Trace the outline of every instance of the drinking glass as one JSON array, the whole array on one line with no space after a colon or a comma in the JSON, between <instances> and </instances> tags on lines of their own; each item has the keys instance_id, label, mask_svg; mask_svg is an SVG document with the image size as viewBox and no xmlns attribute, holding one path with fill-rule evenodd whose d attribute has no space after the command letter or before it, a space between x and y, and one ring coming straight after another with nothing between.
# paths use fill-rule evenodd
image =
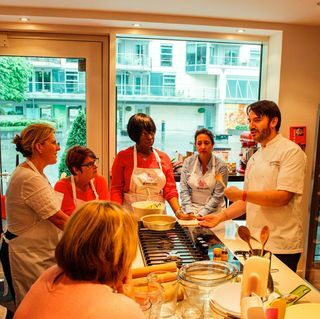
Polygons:
<instances>
[{"instance_id":1,"label":"drinking glass","mask_svg":"<svg viewBox=\"0 0 320 319\"><path fill-rule=\"evenodd\" d=\"M154 282L142 282L144 283L134 284L133 287L133 299L137 302L144 313L145 317L149 319L158 319L160 316L161 307L162 303L162 292L161 287L158 283Z\"/></svg>"},{"instance_id":2,"label":"drinking glass","mask_svg":"<svg viewBox=\"0 0 320 319\"><path fill-rule=\"evenodd\" d=\"M178 287L177 274L173 272L163 271L157 271L150 273L147 277L149 283L156 283L161 286L162 296L162 302L160 314L160 318L167 318L175 315L176 311Z\"/></svg>"}]
</instances>

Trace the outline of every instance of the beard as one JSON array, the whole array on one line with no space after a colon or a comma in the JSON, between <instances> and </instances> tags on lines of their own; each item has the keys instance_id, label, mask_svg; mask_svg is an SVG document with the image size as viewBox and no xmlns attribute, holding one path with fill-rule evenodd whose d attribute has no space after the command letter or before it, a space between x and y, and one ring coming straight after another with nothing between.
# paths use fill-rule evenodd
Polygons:
<instances>
[{"instance_id":1,"label":"beard","mask_svg":"<svg viewBox=\"0 0 320 319\"><path fill-rule=\"evenodd\" d=\"M260 143L267 139L271 134L271 129L268 127L261 130L262 131L254 130L254 131L259 134L252 138L256 141L254 142L256 142Z\"/></svg>"}]
</instances>

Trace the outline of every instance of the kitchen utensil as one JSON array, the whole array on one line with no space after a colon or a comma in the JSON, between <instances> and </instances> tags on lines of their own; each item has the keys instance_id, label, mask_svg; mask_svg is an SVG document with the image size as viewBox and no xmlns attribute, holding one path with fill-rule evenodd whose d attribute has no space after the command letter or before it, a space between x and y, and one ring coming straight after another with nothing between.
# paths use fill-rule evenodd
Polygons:
<instances>
[{"instance_id":1,"label":"kitchen utensil","mask_svg":"<svg viewBox=\"0 0 320 319\"><path fill-rule=\"evenodd\" d=\"M168 230L173 228L177 220L177 218L173 216L154 214L156 215L147 215L142 217L141 220L143 224L143 226L149 229L154 230L160 230L158 231L164 230Z\"/></svg>"},{"instance_id":2,"label":"kitchen utensil","mask_svg":"<svg viewBox=\"0 0 320 319\"><path fill-rule=\"evenodd\" d=\"M251 245L250 242L251 235L250 234L250 230L245 226L240 226L238 229L238 234L240 238L246 242L249 246L251 254L253 254L253 250Z\"/></svg>"},{"instance_id":3,"label":"kitchen utensil","mask_svg":"<svg viewBox=\"0 0 320 319\"><path fill-rule=\"evenodd\" d=\"M270 260L259 256L252 256L245 261L244 266L242 280L242 288L241 293L242 297L248 297L254 293L261 297L265 297L267 293L268 279L269 278Z\"/></svg>"},{"instance_id":4,"label":"kitchen utensil","mask_svg":"<svg viewBox=\"0 0 320 319\"><path fill-rule=\"evenodd\" d=\"M307 286L305 285L300 285L290 292L291 293L285 294L281 294L278 290L277 292L281 297L283 299L286 301L286 306L290 306L294 304L304 296L312 290Z\"/></svg>"},{"instance_id":5,"label":"kitchen utensil","mask_svg":"<svg viewBox=\"0 0 320 319\"><path fill-rule=\"evenodd\" d=\"M261 253L260 256L262 257L264 254L264 247L266 243L268 240L270 233L269 227L266 224L261 230L260 236L260 240L262 245Z\"/></svg>"},{"instance_id":6,"label":"kitchen utensil","mask_svg":"<svg viewBox=\"0 0 320 319\"><path fill-rule=\"evenodd\" d=\"M153 201L139 201L131 204L134 214L139 221L143 216L153 214L163 214L163 213L165 209L165 205L163 202Z\"/></svg>"},{"instance_id":7,"label":"kitchen utensil","mask_svg":"<svg viewBox=\"0 0 320 319\"><path fill-rule=\"evenodd\" d=\"M171 262L167 263L164 263L157 265L143 267L132 269L132 278L138 278L147 276L148 274L152 272L161 270L166 271L176 272L177 270L177 266L176 262Z\"/></svg>"},{"instance_id":8,"label":"kitchen utensil","mask_svg":"<svg viewBox=\"0 0 320 319\"><path fill-rule=\"evenodd\" d=\"M226 184L224 183L223 178L221 174L222 173L217 173L215 176L216 181L220 182L224 188L226 188Z\"/></svg>"}]
</instances>

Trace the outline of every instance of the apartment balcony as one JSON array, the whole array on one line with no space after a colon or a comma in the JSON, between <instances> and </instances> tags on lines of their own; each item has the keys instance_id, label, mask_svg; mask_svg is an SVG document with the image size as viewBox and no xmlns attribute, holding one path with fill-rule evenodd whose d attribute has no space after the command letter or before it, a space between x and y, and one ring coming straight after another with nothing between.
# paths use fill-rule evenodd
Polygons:
<instances>
[{"instance_id":1,"label":"apartment balcony","mask_svg":"<svg viewBox=\"0 0 320 319\"><path fill-rule=\"evenodd\" d=\"M260 58L254 58L254 57L246 59L239 57L214 56L213 56L212 55L208 61L199 61L198 63L188 62L188 58L187 60L185 69L187 73L193 73L208 74L215 73L215 69L217 68L222 69L220 68L227 69L238 69L242 71L246 71L253 70L259 71L260 67Z\"/></svg>"},{"instance_id":2,"label":"apartment balcony","mask_svg":"<svg viewBox=\"0 0 320 319\"><path fill-rule=\"evenodd\" d=\"M85 100L85 83L75 82L29 82L29 90L27 93L27 99L52 100L62 99L79 100Z\"/></svg>"},{"instance_id":3,"label":"apartment balcony","mask_svg":"<svg viewBox=\"0 0 320 319\"><path fill-rule=\"evenodd\" d=\"M141 55L125 53L118 53L117 56L116 60L117 66L116 64L117 70L119 70L123 69L128 71L131 70L137 70L150 71L152 66L151 59L148 55Z\"/></svg>"},{"instance_id":4,"label":"apartment balcony","mask_svg":"<svg viewBox=\"0 0 320 319\"><path fill-rule=\"evenodd\" d=\"M187 87L181 88L166 86L140 86L126 85L124 86L117 86L117 95L118 101L135 101L173 103L215 103L220 99L218 90L214 88L194 87Z\"/></svg>"}]
</instances>

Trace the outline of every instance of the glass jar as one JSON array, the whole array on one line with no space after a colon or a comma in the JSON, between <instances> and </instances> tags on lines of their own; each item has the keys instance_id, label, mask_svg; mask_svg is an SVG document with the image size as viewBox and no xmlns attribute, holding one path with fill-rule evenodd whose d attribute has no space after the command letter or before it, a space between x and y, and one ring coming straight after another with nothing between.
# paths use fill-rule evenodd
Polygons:
<instances>
[{"instance_id":1,"label":"glass jar","mask_svg":"<svg viewBox=\"0 0 320 319\"><path fill-rule=\"evenodd\" d=\"M183 319L204 319L213 317L213 313L210 307L210 301L211 295L216 286L226 283L234 279L237 275L237 270L235 266L226 262L208 261L201 261L199 262L195 262L191 264L185 265L179 270L178 277L179 283L184 292L184 299L180 307L181 315Z\"/></svg>"}]
</instances>

